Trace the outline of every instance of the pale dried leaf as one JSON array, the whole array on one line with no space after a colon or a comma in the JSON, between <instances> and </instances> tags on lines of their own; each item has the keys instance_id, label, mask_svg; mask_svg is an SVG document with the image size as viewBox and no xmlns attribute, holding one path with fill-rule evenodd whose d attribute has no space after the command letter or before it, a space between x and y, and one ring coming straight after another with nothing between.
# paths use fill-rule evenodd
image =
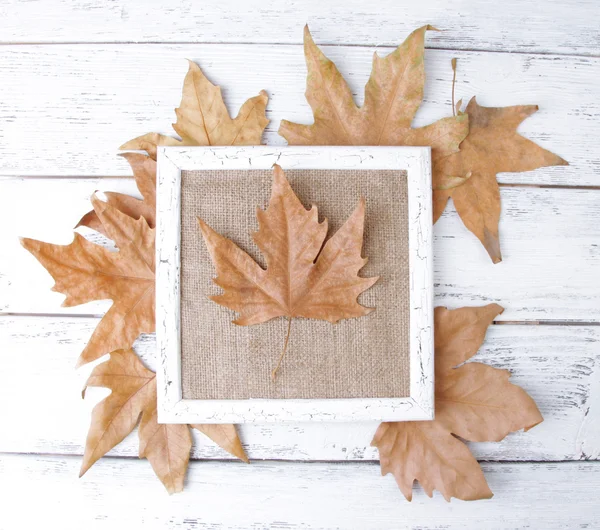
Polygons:
<instances>
[{"instance_id":1,"label":"pale dried leaf","mask_svg":"<svg viewBox=\"0 0 600 530\"><path fill-rule=\"evenodd\" d=\"M443 425L451 432L467 440L476 442L491 441L498 442L510 433L522 429L527 430L540 423L543 419L533 399L521 388L509 382L510 372L482 364L473 362L450 371L436 383L436 421Z\"/></svg>"},{"instance_id":2,"label":"pale dried leaf","mask_svg":"<svg viewBox=\"0 0 600 530\"><path fill-rule=\"evenodd\" d=\"M112 393L93 408L91 423L87 438L80 474L82 477L94 463L123 440L135 428L142 412L155 395L155 374L145 367L132 350L119 350L111 353L109 360L95 367L87 381L86 387L101 387L111 389Z\"/></svg>"},{"instance_id":3,"label":"pale dried leaf","mask_svg":"<svg viewBox=\"0 0 600 530\"><path fill-rule=\"evenodd\" d=\"M157 408L156 381L153 385L153 394L148 401L143 413L139 428L139 457L148 459L155 473L164 485L167 491L171 494L183 491L185 475L188 467L192 440L188 424L159 424L157 420Z\"/></svg>"},{"instance_id":4,"label":"pale dried leaf","mask_svg":"<svg viewBox=\"0 0 600 530\"><path fill-rule=\"evenodd\" d=\"M134 219L145 218L150 228L154 228L156 223L156 161L145 155L134 153L121 154L131 166L138 189L143 196L142 200L124 194L113 192L104 192L108 204ZM105 230L96 213L92 210L84 215L75 228L85 226L107 235Z\"/></svg>"},{"instance_id":5,"label":"pale dried leaf","mask_svg":"<svg viewBox=\"0 0 600 530\"><path fill-rule=\"evenodd\" d=\"M448 502L452 496L463 500L473 500L489 498L493 496L477 460L472 455L466 445L455 437L437 421L428 422L405 422L383 423L379 426L372 443L379 449L381 471L382 475L389 473L393 474L400 489L408 501L412 501L413 481L417 479L430 498L434 489L439 490Z\"/></svg>"},{"instance_id":6,"label":"pale dried leaf","mask_svg":"<svg viewBox=\"0 0 600 530\"><path fill-rule=\"evenodd\" d=\"M264 130L269 121L265 114L268 97L265 91L261 91L259 95L249 99L243 104L236 118L231 119L222 97L220 87L213 85L194 62L189 61L189 69L184 81L181 104L176 110L177 121L172 127L181 136L180 140L156 133L146 134L123 144L119 149L126 150L144 150L155 160L157 155L157 146L177 146L196 145L200 146L259 145Z\"/></svg>"},{"instance_id":7,"label":"pale dried leaf","mask_svg":"<svg viewBox=\"0 0 600 530\"><path fill-rule=\"evenodd\" d=\"M157 133L147 133L128 141L119 147L120 150L134 150L145 151L152 159L157 160L157 148L160 146L185 146L190 144L178 139Z\"/></svg>"},{"instance_id":8,"label":"pale dried leaf","mask_svg":"<svg viewBox=\"0 0 600 530\"><path fill-rule=\"evenodd\" d=\"M470 441L499 441L511 432L532 427L544 421L534 401L524 390L509 382L509 372L478 363L462 364L475 354L483 342L487 328L503 309L495 303L484 307L452 310L439 307L435 309L435 420L423 422L399 422L381 423L371 444L379 449L382 473L392 472L402 492L409 501L412 497L413 480L418 480L429 496L435 488L449 501L452 496L464 500L485 499L492 495L481 470L464 443L457 439L453 434Z\"/></svg>"},{"instance_id":9,"label":"pale dried leaf","mask_svg":"<svg viewBox=\"0 0 600 530\"><path fill-rule=\"evenodd\" d=\"M237 432L236 426L231 424L194 424L190 425L207 436L224 450L243 461L247 463L249 462L248 458L243 448Z\"/></svg>"},{"instance_id":10,"label":"pale dried leaf","mask_svg":"<svg viewBox=\"0 0 600 530\"><path fill-rule=\"evenodd\" d=\"M120 147L121 150L142 150L148 152L149 158L143 155L131 153L124 155L131 164L138 187L145 200L140 201L124 195L106 192L108 203L134 218L145 217L151 227L155 227L156 166L157 146L259 145L264 130L269 121L265 115L268 96L264 91L244 103L235 119L230 118L222 97L220 88L210 83L196 64L190 61L188 73L185 78L180 106L176 111L177 123L172 126L182 136L182 140L156 133L148 133L127 142ZM89 212L81 220L77 226L87 226L100 232L104 232L103 227L93 212Z\"/></svg>"},{"instance_id":11,"label":"pale dried leaf","mask_svg":"<svg viewBox=\"0 0 600 530\"><path fill-rule=\"evenodd\" d=\"M149 460L155 472L169 493L182 492L191 446L191 437L188 425L163 425L157 423L156 398L156 379L154 373L145 368L133 350L120 350L111 353L110 359L94 368L85 386L109 388L112 393L94 407L80 474L82 477L95 462L113 448L132 432L141 416L139 431L140 447L138 456Z\"/></svg>"},{"instance_id":12,"label":"pale dried leaf","mask_svg":"<svg viewBox=\"0 0 600 530\"><path fill-rule=\"evenodd\" d=\"M150 229L144 217L136 220L122 213L108 204L93 197L92 204L109 237L114 241L119 251L113 252L88 241L77 233L72 243L65 246L51 244L24 238L22 243L50 273L56 282L52 289L67 296L62 306L70 307L96 300L111 299L113 304L98 325L80 356L77 365L82 365L115 350L130 348L137 337L142 333L150 333L155 331L155 319L154 230Z\"/></svg>"},{"instance_id":13,"label":"pale dried leaf","mask_svg":"<svg viewBox=\"0 0 600 530\"><path fill-rule=\"evenodd\" d=\"M490 304L482 307L467 307L451 310L444 307L436 307L434 311L434 331L436 371L443 374L466 361L477 353L484 340L488 328L495 318L505 310L499 304Z\"/></svg>"},{"instance_id":14,"label":"pale dried leaf","mask_svg":"<svg viewBox=\"0 0 600 530\"><path fill-rule=\"evenodd\" d=\"M460 146L460 151L440 161L440 174L458 177L471 176L463 184L441 193L433 200L439 204L435 219L439 218L443 197L452 197L457 211L466 226L483 244L494 263L501 261L498 227L500 212L500 197L496 174L502 172L516 172L527 171L546 166L569 165L564 159L544 149L517 133L517 128L523 120L538 110L538 106L530 105L494 108L479 106L475 98L471 98L464 114L469 117L469 134ZM442 181L434 175L434 187L436 191L444 188Z\"/></svg>"},{"instance_id":15,"label":"pale dried leaf","mask_svg":"<svg viewBox=\"0 0 600 530\"><path fill-rule=\"evenodd\" d=\"M85 387L101 387L110 389L112 393L94 407L81 468L80 476L84 475L94 463L121 442L134 429L141 417L139 428L139 457L148 459L157 475L170 494L183 491L184 480L188 465L192 441L188 424L159 424L157 420L157 389L155 373L145 367L133 350L118 350L110 354L109 360L96 366L93 370ZM221 425L193 425L233 455L247 462L247 457L241 445L234 425L225 424Z\"/></svg>"},{"instance_id":16,"label":"pale dried leaf","mask_svg":"<svg viewBox=\"0 0 600 530\"><path fill-rule=\"evenodd\" d=\"M291 145L374 145L431 146L434 176L440 181L457 175L447 175L439 171L439 162L445 157L458 151L460 142L466 137L468 130L468 119L464 115L445 118L425 127L413 129L411 123L423 99L425 75L424 62L424 40L426 31L435 28L424 26L414 31L394 52L384 58L374 55L371 75L365 89L364 105L360 108L355 104L349 87L333 62L329 60L315 44L306 26L304 33L304 49L308 71L306 97L313 111L314 125L297 124L282 120L279 132Z\"/></svg>"}]
</instances>

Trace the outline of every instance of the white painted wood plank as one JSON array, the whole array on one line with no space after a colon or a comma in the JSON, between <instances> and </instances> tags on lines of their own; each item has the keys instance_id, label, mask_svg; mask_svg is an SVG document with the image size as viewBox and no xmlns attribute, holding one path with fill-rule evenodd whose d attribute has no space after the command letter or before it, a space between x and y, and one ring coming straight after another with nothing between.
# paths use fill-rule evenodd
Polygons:
<instances>
[{"instance_id":1,"label":"white painted wood plank","mask_svg":"<svg viewBox=\"0 0 600 530\"><path fill-rule=\"evenodd\" d=\"M434 275L436 304L452 306L498 302L507 309L499 318L503 320L576 320L584 322L600 322L600 283L596 280L600 263L600 190L518 188L504 187L501 191L503 206L500 229L504 262L493 266L479 241L465 229L451 206L434 228ZM53 281L36 260L19 245L18 236L31 237L60 244L68 244L72 239L72 228L83 213L90 208L88 197L96 189L136 192L131 179L36 179L0 178L0 279L0 312L39 313L102 314L109 306L109 302L97 302L66 309L60 307L64 296L50 291Z\"/></svg>"},{"instance_id":2,"label":"white painted wood plank","mask_svg":"<svg viewBox=\"0 0 600 530\"><path fill-rule=\"evenodd\" d=\"M587 393L587 397L583 404L583 419L577 436L576 443L577 450L584 459L595 460L600 460L600 443L596 442L600 439L600 377L594 377L591 381ZM600 367L597 360L593 363L584 366L596 372Z\"/></svg>"},{"instance_id":3,"label":"white painted wood plank","mask_svg":"<svg viewBox=\"0 0 600 530\"><path fill-rule=\"evenodd\" d=\"M600 328L596 326L532 326L498 325L490 328L486 341L475 360L512 371L512 381L527 390L537 402L546 421L527 433L510 434L503 442L469 444L476 457L486 460L575 460L585 458L599 459L600 439L593 429L584 429L591 419L600 416L600 395L596 389L600 374ZM89 425L91 408L109 391L90 388L84 401L79 395L91 366L74 371L75 361L98 321L90 318L0 317L0 343L4 354L0 371L0 421L2 425L0 452L28 452L81 455ZM326 460L377 460L377 451L369 446L377 423L298 423L294 424L251 424L240 427L240 435L251 459ZM204 437L196 433L192 458L231 458ZM153 336L146 335L136 345L136 349L150 368L156 369L156 344ZM132 435L110 453L125 456L137 456L137 435Z\"/></svg>"},{"instance_id":4,"label":"white painted wood plank","mask_svg":"<svg viewBox=\"0 0 600 530\"><path fill-rule=\"evenodd\" d=\"M284 10L278 0L226 0L219 2L181 3L164 0L95 3L92 8L88 3L68 0L38 0L18 2L4 0L1 4L0 33L2 42L228 42L301 43L303 25L307 22L318 39L329 44L393 45L414 29L428 23L446 31L429 39L429 46L445 48L588 54L598 54L599 24L597 5L593 0L547 0L541 8L514 0L492 3L486 0L456 0L451 7L441 0L424 2L417 5L386 0L329 0L325 2L314 0L286 4Z\"/></svg>"},{"instance_id":5,"label":"white painted wood plank","mask_svg":"<svg viewBox=\"0 0 600 530\"><path fill-rule=\"evenodd\" d=\"M83 479L78 479L78 459L67 457L1 455L0 460L0 493L3 499L0 524L4 528L42 528L54 520L64 529L144 528L149 529L195 528L199 529L298 528L375 529L420 528L465 528L499 530L514 528L558 529L596 527L600 513L597 492L600 485L600 463L520 464L483 464L485 475L495 496L491 500L472 502L454 500L448 505L437 491L430 500L417 485L412 503L406 502L390 476L380 477L377 464L273 463L256 463L249 465L233 463L193 462L190 467L184 492L170 497L153 474L149 462L129 459L106 459L97 463Z\"/></svg>"},{"instance_id":6,"label":"white painted wood plank","mask_svg":"<svg viewBox=\"0 0 600 530\"><path fill-rule=\"evenodd\" d=\"M187 68L185 58L197 60L211 80L223 86L227 104L235 115L245 99L265 88L271 97L267 110L271 122L263 139L270 144L285 144L284 139L276 134L281 118L310 124L312 116L304 97L306 74L302 46L216 45L98 45L0 46L0 116L0 141L1 175L119 176L131 174L127 163L115 156L116 149L124 142L138 135L153 131L169 133L174 116L173 109L179 104L182 82ZM600 58L430 50L426 54L427 81L425 101L415 120L414 126L424 125L451 113L451 57L459 57L457 99L477 95L480 104L491 106L537 103L541 110L522 125L520 132L572 162L570 167L544 168L528 173L504 174L499 178L504 182L588 185L600 185L600 161L595 141L600 135L600 101L597 95L597 81L600 76ZM374 48L351 46L327 46L324 51L340 66L359 102L370 71ZM378 50L386 55L392 48Z\"/></svg>"}]
</instances>

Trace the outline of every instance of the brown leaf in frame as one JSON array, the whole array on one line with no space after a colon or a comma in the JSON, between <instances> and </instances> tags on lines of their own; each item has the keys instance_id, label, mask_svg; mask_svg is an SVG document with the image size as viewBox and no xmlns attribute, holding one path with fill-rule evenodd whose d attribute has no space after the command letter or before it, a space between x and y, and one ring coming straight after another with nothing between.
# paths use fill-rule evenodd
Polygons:
<instances>
[{"instance_id":1,"label":"brown leaf in frame","mask_svg":"<svg viewBox=\"0 0 600 530\"><path fill-rule=\"evenodd\" d=\"M293 191L282 169L276 164L271 198L266 211L256 210L260 228L254 235L255 243L266 256L267 270L262 269L251 257L231 241L216 233L199 218L201 230L218 274L214 282L225 290L223 294L211 297L214 301L241 314L234 323L241 325L255 325L280 316L322 319L334 323L344 318L361 317L373 310L362 306L356 300L359 294L373 285L378 278L360 278L357 273L367 262L361 255L365 209L365 204L363 199L343 226L323 245L327 232L326 221L319 223L317 207L306 210Z\"/></svg>"},{"instance_id":2,"label":"brown leaf in frame","mask_svg":"<svg viewBox=\"0 0 600 530\"><path fill-rule=\"evenodd\" d=\"M413 481L417 479L431 498L433 489L438 489L448 502L452 496L464 500L489 499L492 494L480 468L464 443L452 435L471 441L499 441L511 432L523 429L527 430L540 423L543 419L534 401L524 390L509 382L510 373L479 363L462 364L475 354L483 342L487 328L503 309L495 303L484 307L451 310L441 307L435 308L435 419L430 422L387 422L379 426L372 443L379 450L382 474L392 473L406 498L411 501Z\"/></svg>"},{"instance_id":3,"label":"brown leaf in frame","mask_svg":"<svg viewBox=\"0 0 600 530\"><path fill-rule=\"evenodd\" d=\"M198 218L202 234L217 272L215 283L225 291L210 299L241 314L233 323L240 325L254 325L282 316L292 319L298 317L326 320L334 324L341 319L365 316L374 309L361 306L357 301L358 295L373 285L378 278L362 278L357 274L367 261L361 255L365 210L365 201L361 199L355 210L339 230L324 244L327 233L327 221L319 223L317 207L306 210L292 189L281 168L275 164L272 193L267 211L257 210L259 229L254 235L254 240L266 258L267 270L263 269L245 252L230 240L220 235Z\"/></svg>"}]
</instances>

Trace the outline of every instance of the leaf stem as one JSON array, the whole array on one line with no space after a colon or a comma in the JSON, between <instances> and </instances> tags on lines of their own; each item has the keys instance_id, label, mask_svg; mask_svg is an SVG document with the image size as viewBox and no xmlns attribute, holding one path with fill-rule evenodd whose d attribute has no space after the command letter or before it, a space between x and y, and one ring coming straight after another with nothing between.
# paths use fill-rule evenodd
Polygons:
<instances>
[{"instance_id":1,"label":"leaf stem","mask_svg":"<svg viewBox=\"0 0 600 530\"><path fill-rule=\"evenodd\" d=\"M274 381L276 377L277 372L280 366L287 349L288 344L290 336L291 330L292 317L288 317L288 323L287 334L285 340L283 350L279 358L277 365L273 371L272 369L271 376L272 380Z\"/></svg>"},{"instance_id":2,"label":"leaf stem","mask_svg":"<svg viewBox=\"0 0 600 530\"><path fill-rule=\"evenodd\" d=\"M455 101L455 90L456 76L457 60L458 59L454 58L451 61L452 71L453 69L452 91L452 104L453 116L456 116Z\"/></svg>"}]
</instances>

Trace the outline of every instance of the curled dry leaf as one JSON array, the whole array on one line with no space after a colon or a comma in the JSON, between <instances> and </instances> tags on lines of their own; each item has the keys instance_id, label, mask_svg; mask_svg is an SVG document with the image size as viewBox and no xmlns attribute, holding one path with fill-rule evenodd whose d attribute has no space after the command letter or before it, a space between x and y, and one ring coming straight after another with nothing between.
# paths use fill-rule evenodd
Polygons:
<instances>
[{"instance_id":1,"label":"curled dry leaf","mask_svg":"<svg viewBox=\"0 0 600 530\"><path fill-rule=\"evenodd\" d=\"M439 161L439 170L434 176L434 223L441 216L450 197L452 197L456 210L465 225L483 244L494 263L502 261L499 241L498 226L500 214L500 195L496 175L501 172L516 172L527 171L546 166L569 165L564 159L544 149L517 133L517 127L526 118L538 110L538 106L532 105L505 107L481 107L473 97L462 115L469 117L469 134L460 146L460 151ZM454 179L464 179L463 183L457 186L447 186Z\"/></svg>"},{"instance_id":2,"label":"curled dry leaf","mask_svg":"<svg viewBox=\"0 0 600 530\"><path fill-rule=\"evenodd\" d=\"M411 500L414 479L418 481L431 498L434 489L439 490L448 501L453 497L465 500L485 499L492 496L482 471L467 447L457 436L469 441L499 441L511 432L523 429L527 430L544 421L533 399L521 388L509 382L510 372L479 363L462 364L475 354L483 342L487 328L503 309L495 303L484 307L450 310L440 307L435 309L435 420L426 422L399 422L381 423L371 443L379 449L382 474L392 473L406 499Z\"/></svg>"},{"instance_id":3,"label":"curled dry leaf","mask_svg":"<svg viewBox=\"0 0 600 530\"><path fill-rule=\"evenodd\" d=\"M155 373L147 369L132 350L119 350L111 353L109 360L95 367L85 386L109 388L112 393L94 407L90 429L87 438L80 476L86 473L94 463L124 439L134 429L141 417L139 428L139 456L149 460L155 472L169 493L173 493L182 491L189 460L192 440L188 424L159 424L157 420L157 390ZM213 426L204 432L224 449L242 460L248 461L233 425Z\"/></svg>"},{"instance_id":4,"label":"curled dry leaf","mask_svg":"<svg viewBox=\"0 0 600 530\"><path fill-rule=\"evenodd\" d=\"M411 128L411 124L423 98L425 77L424 60L424 40L426 31L436 29L429 26L423 26L412 33L394 52L383 58L374 53L371 75L366 85L363 107L358 107L354 102L350 88L333 62L329 60L315 44L306 26L304 33L304 50L308 71L306 96L314 114L314 123L310 125L297 124L282 120L279 132L291 145L371 145L394 146L432 146L433 172L437 180L443 182L452 175L446 173L440 163L446 156L458 152L460 143L468 134L468 117L464 115L445 118L423 128Z\"/></svg>"},{"instance_id":5,"label":"curled dry leaf","mask_svg":"<svg viewBox=\"0 0 600 530\"><path fill-rule=\"evenodd\" d=\"M361 199L355 210L344 224L323 246L327 233L327 220L319 224L317 207L306 210L292 189L281 168L275 164L272 193L267 211L257 210L259 229L253 236L257 245L266 258L267 270L263 269L245 252L230 240L220 235L199 218L201 231L217 272L215 283L223 289L224 293L210 298L217 303L241 314L234 322L239 325L254 325L282 316L291 318L299 317L325 320L334 323L341 319L365 316L373 310L357 303L358 295L373 285L378 278L361 278L358 273L367 260L361 256L365 210L365 202Z\"/></svg>"}]
</instances>

